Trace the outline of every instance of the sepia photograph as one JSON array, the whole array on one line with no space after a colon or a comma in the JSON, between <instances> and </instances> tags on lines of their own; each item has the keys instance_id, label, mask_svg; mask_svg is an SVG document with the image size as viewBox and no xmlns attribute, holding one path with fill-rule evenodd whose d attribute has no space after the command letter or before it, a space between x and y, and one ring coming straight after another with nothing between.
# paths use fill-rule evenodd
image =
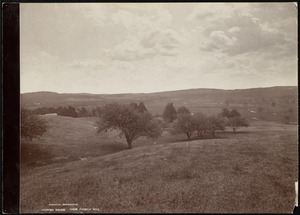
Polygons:
<instances>
[{"instance_id":1,"label":"sepia photograph","mask_svg":"<svg viewBox=\"0 0 300 215\"><path fill-rule=\"evenodd\" d=\"M219 3L20 3L20 209L20 213L207 213L292 213L298 201L298 3Z\"/></svg>"}]
</instances>

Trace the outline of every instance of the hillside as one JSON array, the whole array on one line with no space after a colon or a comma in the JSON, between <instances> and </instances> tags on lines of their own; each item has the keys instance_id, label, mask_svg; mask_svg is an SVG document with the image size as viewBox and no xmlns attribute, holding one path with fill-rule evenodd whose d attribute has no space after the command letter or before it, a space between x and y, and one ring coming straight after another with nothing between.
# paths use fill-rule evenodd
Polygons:
<instances>
[{"instance_id":1,"label":"hillside","mask_svg":"<svg viewBox=\"0 0 300 215\"><path fill-rule=\"evenodd\" d=\"M292 121L297 121L298 87L287 86L287 87L256 88L250 89L227 90L213 89L194 89L173 91L152 93L128 94L88 94L84 93L80 94L62 94L51 92L38 92L21 94L21 104L30 109L41 107L51 107L66 106L70 105L74 107L84 106L90 108L97 106L101 106L114 101L122 103L137 102L143 101L149 110L153 113L162 114L164 108L167 103L172 102L176 107L183 106L187 106L192 112L196 112L200 111L207 114L215 114L219 112L221 108L227 106L238 109L242 114L250 120L254 119L261 120L283 122L287 116Z\"/></svg>"},{"instance_id":2,"label":"hillside","mask_svg":"<svg viewBox=\"0 0 300 215\"><path fill-rule=\"evenodd\" d=\"M130 213L156 212L161 213L181 213L185 212L208 213L290 213L294 206L294 183L297 179L298 174L297 137L297 127L293 125L285 125L267 122L255 122L248 128L243 128L238 134L233 134L229 131L217 134L217 139L209 139L186 141L184 135L170 136L164 136L158 139L155 144L149 140L142 139L135 142L133 150L127 150L125 140L118 138L114 132L102 137L96 134L94 126L95 118L72 118L56 116L41 116L48 121L50 128L43 138L23 145L22 152L21 181L21 211L29 213L38 212L46 208L62 208L60 207L50 207L48 203L75 203L79 211L72 212ZM69 207L63 207L66 213L71 212ZM89 207L90 211L83 211Z\"/></svg>"}]
</instances>

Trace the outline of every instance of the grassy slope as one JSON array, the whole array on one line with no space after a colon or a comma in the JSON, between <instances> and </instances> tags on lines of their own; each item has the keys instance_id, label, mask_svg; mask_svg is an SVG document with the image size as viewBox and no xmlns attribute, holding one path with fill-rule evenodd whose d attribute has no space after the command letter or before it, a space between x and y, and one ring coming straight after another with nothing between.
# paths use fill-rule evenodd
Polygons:
<instances>
[{"instance_id":1,"label":"grassy slope","mask_svg":"<svg viewBox=\"0 0 300 215\"><path fill-rule=\"evenodd\" d=\"M201 213L234 212L259 212L287 213L292 211L294 203L294 183L297 179L297 131L295 126L263 122L258 122L236 135L229 133L218 134L219 139L196 140L176 143L166 137L161 138L154 146L151 141L135 143L136 148L129 150L124 150L126 146L122 139L96 136L93 124L94 119L76 119L61 117L47 117L52 128L40 143L40 152L48 151L47 156L33 158L41 160L36 167L29 162L28 151L23 150L24 163L21 173L21 204L23 212L40 212L40 208L47 208L48 203L78 203L80 207L92 207L99 208L101 212L197 212ZM81 161L79 157L86 157Z\"/></svg>"}]
</instances>

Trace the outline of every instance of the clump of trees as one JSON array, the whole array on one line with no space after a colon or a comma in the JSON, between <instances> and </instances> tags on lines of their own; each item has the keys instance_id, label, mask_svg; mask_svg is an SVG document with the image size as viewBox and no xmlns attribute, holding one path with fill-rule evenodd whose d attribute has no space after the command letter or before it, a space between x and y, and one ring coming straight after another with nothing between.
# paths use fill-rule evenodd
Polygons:
<instances>
[{"instance_id":1,"label":"clump of trees","mask_svg":"<svg viewBox=\"0 0 300 215\"><path fill-rule=\"evenodd\" d=\"M22 107L21 110L21 137L27 139L27 140L31 140L38 137L42 135L46 132L48 127L45 120L42 119L37 115L33 113L29 110Z\"/></svg>"},{"instance_id":2,"label":"clump of trees","mask_svg":"<svg viewBox=\"0 0 300 215\"><path fill-rule=\"evenodd\" d=\"M241 127L248 127L249 125L249 124L246 119L241 117L241 115L238 111L234 109L230 111L228 108L224 108L223 107L222 112L220 115L224 117L226 120L226 125L232 128L232 129L234 133Z\"/></svg>"},{"instance_id":3,"label":"clump of trees","mask_svg":"<svg viewBox=\"0 0 300 215\"><path fill-rule=\"evenodd\" d=\"M214 138L215 136L215 132L219 130L225 130L225 124L223 118L219 116L210 116L208 117L203 114L199 112L198 113L191 115L193 114L186 113L178 115L178 117L174 124L172 133L174 134L183 133L186 135L190 141L192 134L197 133L198 138L202 138L204 134L208 132L212 134Z\"/></svg>"},{"instance_id":4,"label":"clump of trees","mask_svg":"<svg viewBox=\"0 0 300 215\"><path fill-rule=\"evenodd\" d=\"M104 106L101 113L99 121L96 122L97 128L97 132L100 133L107 132L113 130L120 130L120 136L125 136L129 149L132 148L132 142L138 138L142 136L146 136L152 138L156 138L161 135L162 131L160 123L156 121L154 117L147 111L147 109L143 103L141 103L138 105L135 103L125 104L111 103Z\"/></svg>"},{"instance_id":5,"label":"clump of trees","mask_svg":"<svg viewBox=\"0 0 300 215\"><path fill-rule=\"evenodd\" d=\"M191 113L191 112L188 108L184 106L180 107L176 110L172 103L168 103L165 108L163 115L164 120L171 125L172 129L171 133L174 134L182 133L186 135L189 140L195 132L199 138L203 138L204 133L210 133L214 138L217 131L224 131L227 126L231 127L234 133L241 127L245 127L249 126L249 125L245 118L242 118L240 113L236 109L230 110L227 108L223 108L221 113L217 115L207 116L200 112L195 113Z\"/></svg>"}]
</instances>

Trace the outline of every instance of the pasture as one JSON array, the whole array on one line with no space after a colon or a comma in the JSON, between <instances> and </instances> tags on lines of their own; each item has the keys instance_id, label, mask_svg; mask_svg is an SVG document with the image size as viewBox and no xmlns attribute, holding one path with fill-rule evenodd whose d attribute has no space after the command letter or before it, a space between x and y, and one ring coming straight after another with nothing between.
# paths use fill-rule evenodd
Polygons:
<instances>
[{"instance_id":1,"label":"pasture","mask_svg":"<svg viewBox=\"0 0 300 215\"><path fill-rule=\"evenodd\" d=\"M31 143L22 143L21 154L21 213L41 212L42 208L49 208L49 204L62 203L77 203L79 208L96 208L96 211L80 211L103 213L109 212L136 213L150 212L173 213L189 212L204 213L289 213L293 211L295 197L294 190L294 182L298 180L298 157L297 126L271 122L257 121L251 122L251 127L241 129L234 135L229 128L216 134L217 138L213 139L208 135L202 140L194 139L187 141L184 135L171 136L165 131L163 136L156 140L141 138L133 143L133 149L127 150L126 138L119 138L117 133L111 133L104 135L97 135L94 123L98 118L73 118L57 116L41 116L47 120L50 128L41 139L35 140ZM66 207L66 213L72 212Z\"/></svg>"}]
</instances>

